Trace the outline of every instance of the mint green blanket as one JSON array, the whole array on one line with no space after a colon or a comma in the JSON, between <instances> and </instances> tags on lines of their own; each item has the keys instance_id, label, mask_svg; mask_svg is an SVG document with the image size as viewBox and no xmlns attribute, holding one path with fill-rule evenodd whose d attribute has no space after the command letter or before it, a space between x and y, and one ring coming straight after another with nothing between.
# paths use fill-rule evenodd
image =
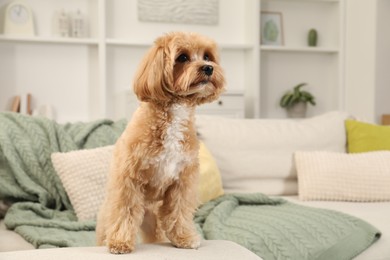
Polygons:
<instances>
[{"instance_id":1,"label":"mint green blanket","mask_svg":"<svg viewBox=\"0 0 390 260\"><path fill-rule=\"evenodd\" d=\"M6 214L5 223L7 227L16 231L37 248L76 246L95 246L95 221L78 221L61 182L54 169L50 157L51 153L98 147L113 144L127 125L125 120L114 122L107 120L101 120L89 123L81 123L61 125L43 118L37 118L11 113L0 113L0 199L16 201ZM207 239L224 239L237 242L265 259L339 259L350 259L371 245L380 235L379 231L364 221L341 213L327 210L304 207L278 199L273 199L260 194L245 194L241 195L226 195L204 205L196 212L195 221L203 237Z\"/></svg>"},{"instance_id":2,"label":"mint green blanket","mask_svg":"<svg viewBox=\"0 0 390 260\"><path fill-rule=\"evenodd\" d=\"M367 248L380 237L380 232L373 226L357 218L335 211L302 206L288 202L282 199L274 199L261 194L234 194L223 196L202 206L196 213L195 218L199 230L205 239L221 239L233 241L249 249L266 260L276 259L323 260L337 259L338 260L351 259Z\"/></svg>"},{"instance_id":3,"label":"mint green blanket","mask_svg":"<svg viewBox=\"0 0 390 260\"><path fill-rule=\"evenodd\" d=\"M8 211L5 218L5 223L8 228L13 229L36 247L69 246L86 246L95 244L94 230L95 222L78 222L68 197L62 184L51 163L50 155L54 152L65 152L108 145L113 144L124 130L127 122L123 120L116 122L108 120L100 120L88 123L78 123L61 125L51 120L12 113L0 113L0 198L16 202Z\"/></svg>"}]
</instances>

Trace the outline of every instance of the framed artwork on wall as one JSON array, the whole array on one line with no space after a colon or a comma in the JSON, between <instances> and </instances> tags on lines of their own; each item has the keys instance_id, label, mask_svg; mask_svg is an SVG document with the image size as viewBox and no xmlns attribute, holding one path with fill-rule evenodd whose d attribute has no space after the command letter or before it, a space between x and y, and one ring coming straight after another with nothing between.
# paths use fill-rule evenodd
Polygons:
<instances>
[{"instance_id":1,"label":"framed artwork on wall","mask_svg":"<svg viewBox=\"0 0 390 260\"><path fill-rule=\"evenodd\" d=\"M210 25L217 25L219 20L219 0L196 1L190 0L137 0L138 16L138 20L142 22L154 22L159 23L163 22L168 23L191 24Z\"/></svg>"},{"instance_id":2,"label":"framed artwork on wall","mask_svg":"<svg viewBox=\"0 0 390 260\"><path fill-rule=\"evenodd\" d=\"M283 26L283 17L281 12L262 11L261 14L261 44L266 45L274 45L279 46L284 45Z\"/></svg>"}]
</instances>

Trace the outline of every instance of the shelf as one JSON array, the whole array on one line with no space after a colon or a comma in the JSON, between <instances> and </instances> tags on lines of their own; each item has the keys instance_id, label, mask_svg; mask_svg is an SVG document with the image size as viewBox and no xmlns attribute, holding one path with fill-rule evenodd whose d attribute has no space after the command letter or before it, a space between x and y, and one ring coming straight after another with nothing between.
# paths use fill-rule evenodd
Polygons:
<instances>
[{"instance_id":1,"label":"shelf","mask_svg":"<svg viewBox=\"0 0 390 260\"><path fill-rule=\"evenodd\" d=\"M234 90L230 90L225 92L224 92L220 95L225 96L243 96L244 94L244 92L242 91Z\"/></svg>"},{"instance_id":2,"label":"shelf","mask_svg":"<svg viewBox=\"0 0 390 260\"><path fill-rule=\"evenodd\" d=\"M126 46L131 47L151 47L153 43L141 42L137 42L127 39L115 39L109 38L105 40L108 45ZM219 44L219 47L223 50L249 50L253 48L253 45L247 44Z\"/></svg>"},{"instance_id":3,"label":"shelf","mask_svg":"<svg viewBox=\"0 0 390 260\"><path fill-rule=\"evenodd\" d=\"M106 44L111 45L123 46L132 47L151 47L152 45L152 43L142 42L136 42L131 40L125 39L113 39L110 38L106 39Z\"/></svg>"},{"instance_id":4,"label":"shelf","mask_svg":"<svg viewBox=\"0 0 390 260\"><path fill-rule=\"evenodd\" d=\"M253 49L253 45L247 44L219 44L219 46L222 50L226 49L227 50L249 50Z\"/></svg>"},{"instance_id":5,"label":"shelf","mask_svg":"<svg viewBox=\"0 0 390 260\"><path fill-rule=\"evenodd\" d=\"M99 44L97 39L83 38L71 38L49 37L41 37L33 36L29 37L23 36L16 36L0 35L0 42L17 42L24 43L22 42L31 43L43 43L64 44L72 44L91 45L95 45Z\"/></svg>"},{"instance_id":6,"label":"shelf","mask_svg":"<svg viewBox=\"0 0 390 260\"><path fill-rule=\"evenodd\" d=\"M321 2L328 3L338 3L341 1L339 0L263 0L261 1L268 2L306 2L321 3Z\"/></svg>"},{"instance_id":7,"label":"shelf","mask_svg":"<svg viewBox=\"0 0 390 260\"><path fill-rule=\"evenodd\" d=\"M336 48L332 48L314 47L296 47L276 46L271 46L261 45L260 48L263 51L283 52L299 52L318 53L328 53L330 54L334 53L338 53L340 51Z\"/></svg>"}]
</instances>

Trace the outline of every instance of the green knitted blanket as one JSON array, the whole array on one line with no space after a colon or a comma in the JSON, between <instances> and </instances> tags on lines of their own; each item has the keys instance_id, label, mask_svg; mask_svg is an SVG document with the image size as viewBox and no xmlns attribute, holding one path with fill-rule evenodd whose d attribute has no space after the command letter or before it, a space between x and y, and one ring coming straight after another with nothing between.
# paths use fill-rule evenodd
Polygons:
<instances>
[{"instance_id":1,"label":"green knitted blanket","mask_svg":"<svg viewBox=\"0 0 390 260\"><path fill-rule=\"evenodd\" d=\"M380 237L380 232L373 226L357 218L338 212L324 209L312 208L298 205L279 199L270 198L262 194L234 194L223 196L202 206L196 213L195 218L199 230L205 239L221 239L233 241L247 248L266 260L276 259L323 260L335 259L340 260L351 259L367 248Z\"/></svg>"},{"instance_id":2,"label":"green knitted blanket","mask_svg":"<svg viewBox=\"0 0 390 260\"><path fill-rule=\"evenodd\" d=\"M79 222L60 180L53 167L50 156L54 152L66 152L74 150L98 147L113 144L126 127L126 120L115 122L108 120L100 120L88 123L78 123L61 125L51 120L6 112L0 114L0 198L16 202L8 211L5 218L5 224L9 229L13 229L36 247L69 246L86 246L95 244L94 222Z\"/></svg>"}]
</instances>

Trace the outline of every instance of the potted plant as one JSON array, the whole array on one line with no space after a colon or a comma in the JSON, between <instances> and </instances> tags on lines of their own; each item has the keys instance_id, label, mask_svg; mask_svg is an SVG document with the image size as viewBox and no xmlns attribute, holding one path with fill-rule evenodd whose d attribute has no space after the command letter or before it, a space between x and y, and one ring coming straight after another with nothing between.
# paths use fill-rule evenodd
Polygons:
<instances>
[{"instance_id":1,"label":"potted plant","mask_svg":"<svg viewBox=\"0 0 390 260\"><path fill-rule=\"evenodd\" d=\"M281 107L286 109L288 117L295 118L306 117L307 103L309 103L314 106L315 105L316 105L314 96L309 92L300 89L304 86L308 84L304 83L300 83L293 88L293 90L290 90L284 94L280 100L280 105Z\"/></svg>"}]
</instances>

